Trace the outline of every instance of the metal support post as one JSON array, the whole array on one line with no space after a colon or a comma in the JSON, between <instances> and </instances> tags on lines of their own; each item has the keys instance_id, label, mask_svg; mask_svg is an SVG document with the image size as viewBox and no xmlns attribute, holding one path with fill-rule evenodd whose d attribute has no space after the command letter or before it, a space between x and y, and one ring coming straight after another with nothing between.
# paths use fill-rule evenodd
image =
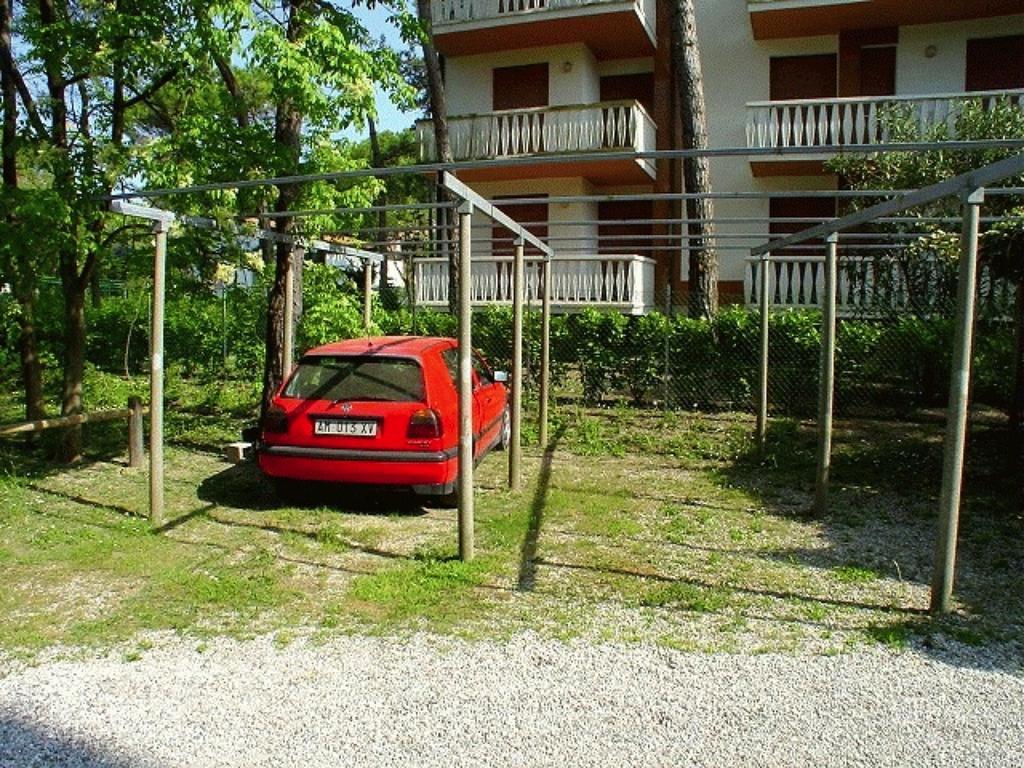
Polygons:
<instances>
[{"instance_id":1,"label":"metal support post","mask_svg":"<svg viewBox=\"0 0 1024 768\"><path fill-rule=\"evenodd\" d=\"M539 404L539 442L542 449L547 451L548 443L549 403L550 377L550 339L552 259L548 258L543 261L542 280L543 284L542 303L542 335Z\"/></svg>"},{"instance_id":2,"label":"metal support post","mask_svg":"<svg viewBox=\"0 0 1024 768\"><path fill-rule=\"evenodd\" d=\"M369 334L372 322L372 261L364 260L364 285L363 308L363 322L365 331Z\"/></svg>"},{"instance_id":3,"label":"metal support post","mask_svg":"<svg viewBox=\"0 0 1024 768\"><path fill-rule=\"evenodd\" d=\"M458 503L459 553L461 561L471 561L474 555L474 469L472 335L471 279L472 203L464 202L458 207L459 225L458 309L459 375L458 390L459 398Z\"/></svg>"},{"instance_id":4,"label":"metal support post","mask_svg":"<svg viewBox=\"0 0 1024 768\"><path fill-rule=\"evenodd\" d=\"M285 290L284 315L283 322L284 326L282 375L285 379L290 372L294 358L295 292L295 252L293 248L289 253L287 269L285 279Z\"/></svg>"},{"instance_id":5,"label":"metal support post","mask_svg":"<svg viewBox=\"0 0 1024 768\"><path fill-rule=\"evenodd\" d=\"M163 445L164 399L164 316L167 233L171 222L158 220L152 225L155 238L150 359L150 524L157 529L164 524L164 466Z\"/></svg>"},{"instance_id":6,"label":"metal support post","mask_svg":"<svg viewBox=\"0 0 1024 768\"><path fill-rule=\"evenodd\" d=\"M827 512L831 461L836 341L836 328L838 265L838 233L833 233L826 238L827 248L825 267L824 301L819 382L817 468L815 502L815 513L822 516Z\"/></svg>"},{"instance_id":7,"label":"metal support post","mask_svg":"<svg viewBox=\"0 0 1024 768\"><path fill-rule=\"evenodd\" d=\"M760 369L759 376L759 398L756 428L758 449L763 455L766 445L766 440L768 413L768 381L769 359L769 314L770 310L769 289L769 271L771 267L771 253L763 253L759 262L760 271L759 276L759 300L761 327Z\"/></svg>"},{"instance_id":8,"label":"metal support post","mask_svg":"<svg viewBox=\"0 0 1024 768\"><path fill-rule=\"evenodd\" d=\"M967 419L972 352L979 236L980 210L985 198L985 189L974 189L964 195L963 228L957 302L957 323L955 331L944 455L942 488L940 498L939 525L931 590L930 608L933 613L946 613L950 611L954 576Z\"/></svg>"},{"instance_id":9,"label":"metal support post","mask_svg":"<svg viewBox=\"0 0 1024 768\"><path fill-rule=\"evenodd\" d=\"M514 491L519 491L521 486L521 426L522 410L524 291L525 276L524 239L516 238L513 265L513 343L511 397L511 432L509 448L509 488Z\"/></svg>"}]
</instances>

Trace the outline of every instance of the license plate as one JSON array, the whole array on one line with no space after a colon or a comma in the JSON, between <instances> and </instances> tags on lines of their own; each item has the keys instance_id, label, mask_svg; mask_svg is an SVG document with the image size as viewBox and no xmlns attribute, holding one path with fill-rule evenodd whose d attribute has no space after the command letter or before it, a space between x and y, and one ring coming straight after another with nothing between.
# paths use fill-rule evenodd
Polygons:
<instances>
[{"instance_id":1,"label":"license plate","mask_svg":"<svg viewBox=\"0 0 1024 768\"><path fill-rule=\"evenodd\" d=\"M314 431L315 435L336 436L369 437L376 437L378 425L376 421L336 420L314 420Z\"/></svg>"}]
</instances>

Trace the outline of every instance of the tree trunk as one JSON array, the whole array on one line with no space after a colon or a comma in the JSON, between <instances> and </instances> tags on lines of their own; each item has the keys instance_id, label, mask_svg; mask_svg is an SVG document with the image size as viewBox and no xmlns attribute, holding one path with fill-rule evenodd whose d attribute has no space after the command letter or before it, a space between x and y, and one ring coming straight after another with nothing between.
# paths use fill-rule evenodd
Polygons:
<instances>
[{"instance_id":1,"label":"tree trunk","mask_svg":"<svg viewBox=\"0 0 1024 768\"><path fill-rule=\"evenodd\" d=\"M61 415L66 416L83 413L83 392L86 334L85 315L86 285L77 272L75 255L71 253L61 253L61 279L64 298L64 338L65 352ZM69 463L78 461L81 457L82 449L81 425L64 429L58 458Z\"/></svg>"},{"instance_id":2,"label":"tree trunk","mask_svg":"<svg viewBox=\"0 0 1024 768\"><path fill-rule=\"evenodd\" d=\"M17 298L19 305L19 355L24 391L25 419L29 421L39 420L45 417L41 367L38 352L38 342L34 317L35 309L34 291L30 288L26 291L19 291Z\"/></svg>"},{"instance_id":3,"label":"tree trunk","mask_svg":"<svg viewBox=\"0 0 1024 768\"><path fill-rule=\"evenodd\" d=\"M288 270L292 269L293 245L289 242L277 242L275 249L275 275L269 296L265 345L266 351L263 391L261 402L261 416L269 407L274 394L281 384L286 373L284 355L284 315L285 301L293 301L294 297L285 295ZM295 174L299 165L303 116L294 102L286 97L277 107L275 115L275 144L283 150L284 166L275 170L281 175ZM306 29L302 11L305 0L293 0L288 7L289 16L286 35L289 43L295 44L304 36ZM291 210L299 194L299 187L293 184L279 186L274 212L281 213ZM277 233L289 237L294 229L294 219L290 217L277 218Z\"/></svg>"},{"instance_id":4,"label":"tree trunk","mask_svg":"<svg viewBox=\"0 0 1024 768\"><path fill-rule=\"evenodd\" d=\"M672 53L677 89L680 95L680 111L684 149L706 150L708 146L706 109L703 88L703 82L694 6L694 0L675 0L673 18L672 41ZM711 317L718 311L717 256L714 245L713 204L709 196L696 199L686 199L685 209L689 239L688 286L689 292L688 305L690 317ZM683 158L684 187L686 192L707 195L711 192L709 160L706 156Z\"/></svg>"},{"instance_id":5,"label":"tree trunk","mask_svg":"<svg viewBox=\"0 0 1024 768\"><path fill-rule=\"evenodd\" d=\"M11 260L9 275L19 307L19 334L18 345L24 392L25 420L37 420L43 418L44 414L41 367L39 359L35 320L35 275L28 260L15 261ZM14 73L14 63L12 45L12 6L9 0L0 0L0 95L2 99L3 117L2 136L0 140L0 154L2 158L2 180L4 197L8 199L11 206L7 215L8 222L16 229L15 197L19 186L17 163L17 88Z\"/></svg>"},{"instance_id":6,"label":"tree trunk","mask_svg":"<svg viewBox=\"0 0 1024 768\"><path fill-rule=\"evenodd\" d=\"M446 95L440 58L433 43L431 0L417 0L418 18L426 33L421 39L431 116L434 132L436 156L439 163L451 163L453 159L448 131ZM459 250L454 241L455 237L451 210L447 208L438 208L436 238L445 241L444 248L447 252L448 268L448 307L453 314L457 308L459 260ZM437 191L438 202L451 202L451 197L439 183Z\"/></svg>"}]
</instances>

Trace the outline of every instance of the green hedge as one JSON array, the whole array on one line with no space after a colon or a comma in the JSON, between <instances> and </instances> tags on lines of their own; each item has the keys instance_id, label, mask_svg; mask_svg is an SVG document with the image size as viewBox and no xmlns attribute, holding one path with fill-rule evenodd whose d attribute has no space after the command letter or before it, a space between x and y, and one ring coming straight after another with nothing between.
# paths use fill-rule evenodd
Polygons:
<instances>
[{"instance_id":1,"label":"green hedge","mask_svg":"<svg viewBox=\"0 0 1024 768\"><path fill-rule=\"evenodd\" d=\"M760 322L756 312L740 307L725 308L712 322L656 313L637 317L593 309L552 318L552 382L555 393L594 404L612 400L693 408L751 408L757 387ZM949 319L904 317L887 320L842 320L838 328L837 404L840 409L909 408L944 404L948 386L953 327ZM171 287L166 310L166 360L185 374L259 379L262 375L266 282L249 289L232 288L222 297L193 285ZM776 412L812 413L817 397L821 317L815 310L773 312L770 325L770 399ZM98 307L88 307L88 359L95 367L114 372L145 370L148 351L148 293L142 284L130 287L128 298L108 298ZM356 286L328 267L308 265L304 275L304 309L296 338L299 351L331 340L363 334L362 297ZM1000 407L1008 402L1012 386L1013 336L1010 325L986 323L977 331L975 398ZM444 312L387 309L374 302L373 333L454 336L457 318ZM475 312L474 342L497 368L509 369L512 355L512 313L508 307L488 307ZM39 332L43 356L61 356L59 293L40 295ZM17 366L17 307L8 297L0 297L0 367L13 373ZM540 359L540 314L532 311L525 319L526 382L536 386Z\"/></svg>"}]
</instances>

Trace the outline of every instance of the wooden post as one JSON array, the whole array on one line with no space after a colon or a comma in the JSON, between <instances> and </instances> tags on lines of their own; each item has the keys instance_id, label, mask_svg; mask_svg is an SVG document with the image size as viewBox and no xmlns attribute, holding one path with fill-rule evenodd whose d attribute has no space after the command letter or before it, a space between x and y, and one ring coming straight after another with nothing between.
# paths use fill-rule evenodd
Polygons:
<instances>
[{"instance_id":1,"label":"wooden post","mask_svg":"<svg viewBox=\"0 0 1024 768\"><path fill-rule=\"evenodd\" d=\"M368 258L364 262L364 285L363 308L363 319L364 329L369 336L372 321L372 263Z\"/></svg>"},{"instance_id":2,"label":"wooden post","mask_svg":"<svg viewBox=\"0 0 1024 768\"><path fill-rule=\"evenodd\" d=\"M548 434L550 387L550 341L552 264L550 256L543 261L542 286L542 333L539 405L539 443L542 450L547 450L549 438Z\"/></svg>"},{"instance_id":3,"label":"wooden post","mask_svg":"<svg viewBox=\"0 0 1024 768\"><path fill-rule=\"evenodd\" d=\"M836 341L836 292L838 277L837 261L838 233L833 233L826 238L827 250L825 265L824 304L822 322L822 341L820 363L817 464L815 503L815 513L822 516L827 512L831 461Z\"/></svg>"},{"instance_id":4,"label":"wooden post","mask_svg":"<svg viewBox=\"0 0 1024 768\"><path fill-rule=\"evenodd\" d=\"M282 378L287 379L294 361L295 313L295 249L290 250L285 282L285 293L284 316L283 363Z\"/></svg>"},{"instance_id":5,"label":"wooden post","mask_svg":"<svg viewBox=\"0 0 1024 768\"><path fill-rule=\"evenodd\" d=\"M980 209L985 199L985 189L974 189L964 194L962 249L959 271L957 306L957 315L951 371L951 379L944 452L943 475L939 514L939 525L931 590L930 610L934 613L946 613L950 611L954 578L960 502L969 398L979 236Z\"/></svg>"},{"instance_id":6,"label":"wooden post","mask_svg":"<svg viewBox=\"0 0 1024 768\"><path fill-rule=\"evenodd\" d=\"M157 528L164 524L164 476L163 453L164 385L164 318L167 233L171 224L166 221L155 221L153 227L156 242L154 260L152 319L150 359L150 521L152 526Z\"/></svg>"},{"instance_id":7,"label":"wooden post","mask_svg":"<svg viewBox=\"0 0 1024 768\"><path fill-rule=\"evenodd\" d=\"M771 266L771 253L766 253L761 256L759 263L760 270L759 279L759 300L761 327L761 338L759 384L759 398L756 427L758 448L763 455L766 447L766 439L768 415L768 383L769 361L769 316L770 310L769 287L769 270Z\"/></svg>"},{"instance_id":8,"label":"wooden post","mask_svg":"<svg viewBox=\"0 0 1024 768\"><path fill-rule=\"evenodd\" d=\"M459 398L458 499L459 556L462 561L471 561L474 555L474 500L473 475L474 465L472 339L471 272L472 204L464 201L458 208L459 222L458 309L459 372L458 391Z\"/></svg>"},{"instance_id":9,"label":"wooden post","mask_svg":"<svg viewBox=\"0 0 1024 768\"><path fill-rule=\"evenodd\" d=\"M521 432L523 369L523 342L525 262L524 253L524 241L520 236L515 242L513 269L513 341L511 399L511 432L509 449L508 482L509 488L514 491L519 491L521 486Z\"/></svg>"},{"instance_id":10,"label":"wooden post","mask_svg":"<svg viewBox=\"0 0 1024 768\"><path fill-rule=\"evenodd\" d=\"M128 424L128 465L132 468L138 468L143 465L144 457L143 410L141 398L133 396L128 399L128 408L130 412Z\"/></svg>"}]
</instances>

